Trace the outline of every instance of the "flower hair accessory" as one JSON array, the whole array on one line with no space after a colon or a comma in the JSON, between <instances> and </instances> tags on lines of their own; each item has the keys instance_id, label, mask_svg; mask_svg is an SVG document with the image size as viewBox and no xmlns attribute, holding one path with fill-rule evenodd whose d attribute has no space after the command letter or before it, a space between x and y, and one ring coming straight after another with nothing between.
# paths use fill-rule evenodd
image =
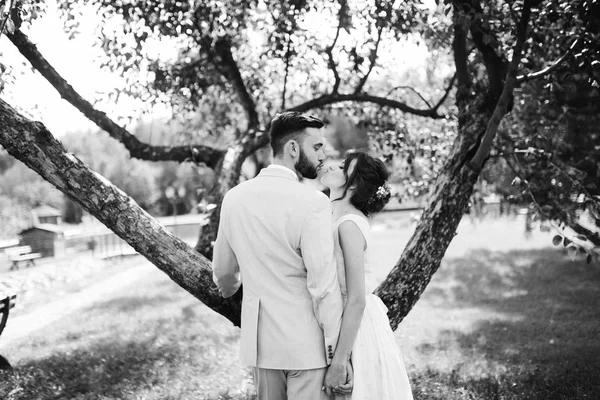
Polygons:
<instances>
[{"instance_id":1,"label":"flower hair accessory","mask_svg":"<svg viewBox=\"0 0 600 400\"><path fill-rule=\"evenodd\" d=\"M369 199L368 203L372 203L376 200L381 200L387 198L391 193L390 186L386 183L385 183L378 187L378 188L375 194Z\"/></svg>"}]
</instances>

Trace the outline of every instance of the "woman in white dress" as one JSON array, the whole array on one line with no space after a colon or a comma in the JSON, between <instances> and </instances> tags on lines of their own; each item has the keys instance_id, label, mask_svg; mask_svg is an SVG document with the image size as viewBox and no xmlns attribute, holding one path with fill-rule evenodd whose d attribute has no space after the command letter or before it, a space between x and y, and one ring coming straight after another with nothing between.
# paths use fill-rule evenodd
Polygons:
<instances>
[{"instance_id":1,"label":"woman in white dress","mask_svg":"<svg viewBox=\"0 0 600 400\"><path fill-rule=\"evenodd\" d=\"M337 393L342 393L346 378L339 371L346 371L349 363L354 370L353 389L351 395L336 396L336 399L367 400L413 400L412 393L401 353L389 324L387 309L380 299L372 293L376 287L372 273L376 257L372 249L372 233L368 218L374 213L380 211L389 200L390 190L386 183L389 174L383 162L363 152L348 153L340 165L328 168L320 181L330 189L333 214L336 258L341 289L344 299L344 309L338 345L325 379L325 387Z\"/></svg>"}]
</instances>

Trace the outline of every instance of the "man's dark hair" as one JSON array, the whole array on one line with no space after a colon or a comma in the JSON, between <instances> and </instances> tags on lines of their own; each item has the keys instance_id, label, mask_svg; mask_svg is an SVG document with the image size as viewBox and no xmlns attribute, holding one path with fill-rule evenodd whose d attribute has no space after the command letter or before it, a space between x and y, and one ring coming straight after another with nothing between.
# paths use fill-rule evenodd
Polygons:
<instances>
[{"instance_id":1,"label":"man's dark hair","mask_svg":"<svg viewBox=\"0 0 600 400\"><path fill-rule=\"evenodd\" d=\"M315 117L303 114L299 112L291 111L279 113L271 122L270 131L270 143L273 150L273 155L277 156L282 153L284 145L290 140L297 140L300 144L305 133L304 130L309 127L316 128L321 128L325 125L321 120Z\"/></svg>"}]
</instances>

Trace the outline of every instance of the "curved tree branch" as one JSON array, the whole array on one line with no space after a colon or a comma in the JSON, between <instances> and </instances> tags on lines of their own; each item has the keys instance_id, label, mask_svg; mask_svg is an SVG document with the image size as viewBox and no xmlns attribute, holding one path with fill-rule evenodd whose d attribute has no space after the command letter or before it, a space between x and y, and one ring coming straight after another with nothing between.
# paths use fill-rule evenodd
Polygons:
<instances>
[{"instance_id":1,"label":"curved tree branch","mask_svg":"<svg viewBox=\"0 0 600 400\"><path fill-rule=\"evenodd\" d=\"M403 89L412 91L414 93L430 108L432 108L432 106L429 102L429 101L425 99L423 95L420 94L417 90L412 87L408 86L398 86L393 88L387 93L386 97L390 95L397 90Z\"/></svg>"},{"instance_id":2,"label":"curved tree branch","mask_svg":"<svg viewBox=\"0 0 600 400\"><path fill-rule=\"evenodd\" d=\"M399 101L382 97L362 93L354 94L327 94L311 100L286 109L286 111L296 111L305 112L309 110L323 107L329 105L344 102L362 102L376 104L384 107L388 107L419 116L437 119L444 118L444 115L438 114L437 109L443 100L434 108L426 109L417 109ZM267 132L261 131L249 131L251 142L252 140L251 152L265 146L269 143L269 138ZM451 88L446 90L449 92Z\"/></svg>"},{"instance_id":3,"label":"curved tree branch","mask_svg":"<svg viewBox=\"0 0 600 400\"><path fill-rule=\"evenodd\" d=\"M498 40L489 28L485 25L480 17L475 17L470 28L471 36L476 46L482 55L489 80L491 93L501 93L503 89L503 81L506 76L508 65L506 58L498 52L497 46ZM484 13L477 0L477 14Z\"/></svg>"},{"instance_id":4,"label":"curved tree branch","mask_svg":"<svg viewBox=\"0 0 600 400\"><path fill-rule=\"evenodd\" d=\"M236 62L233 57L231 50L231 42L226 39L220 39L215 42L214 49L216 57L213 61L222 74L229 80L235 89L238 96L239 100L246 112L248 120L248 129L256 129L259 124L259 119L255 104L246 87Z\"/></svg>"},{"instance_id":5,"label":"curved tree branch","mask_svg":"<svg viewBox=\"0 0 600 400\"><path fill-rule=\"evenodd\" d=\"M113 121L103 112L98 110L90 103L77 93L73 87L61 76L43 56L25 34L18 29L12 33L7 33L8 37L21 53L42 76L58 91L60 95L99 127L109 133L110 136L124 144L132 157L144 160L155 161L176 161L180 162L189 161L202 162L211 168L215 167L224 154L224 151L203 145L179 146L152 146L143 142Z\"/></svg>"},{"instance_id":6,"label":"curved tree branch","mask_svg":"<svg viewBox=\"0 0 600 400\"><path fill-rule=\"evenodd\" d=\"M202 13L206 12L205 8L200 6L202 2L196 2L194 13L194 24L200 35L196 40L200 46L200 51L207 55L212 63L220 73L233 87L240 103L245 110L248 121L248 125L246 129L256 129L259 124L259 120L256 105L249 92L245 84L236 61L233 57L231 37L223 36L213 37L213 32L221 22L215 15L209 16L211 28L207 29L202 23L208 17Z\"/></svg>"},{"instance_id":7,"label":"curved tree branch","mask_svg":"<svg viewBox=\"0 0 600 400\"><path fill-rule=\"evenodd\" d=\"M341 83L341 79L337 70L337 65L334 60L333 55L333 50L337 42L342 27L344 15L347 4L346 0L339 1L341 6L338 15L338 24L335 36L332 44L325 49L325 52L328 56L328 65L329 69L333 72L335 81L334 82L334 86L331 93L333 94L337 94Z\"/></svg>"},{"instance_id":8,"label":"curved tree branch","mask_svg":"<svg viewBox=\"0 0 600 400\"><path fill-rule=\"evenodd\" d=\"M538 71L527 74L521 75L517 77L517 83L527 82L528 81L543 77L559 67L565 60L569 58L577 46L582 42L584 38L583 32L579 37L579 38L575 40L566 52L560 58L555 61L550 65Z\"/></svg>"},{"instance_id":9,"label":"curved tree branch","mask_svg":"<svg viewBox=\"0 0 600 400\"><path fill-rule=\"evenodd\" d=\"M468 58L469 52L467 48L467 32L466 28L467 16L461 12L461 6L456 2L454 2L453 24L454 30L454 36L452 45L454 57L459 92L466 94L471 86L471 78L468 66Z\"/></svg>"},{"instance_id":10,"label":"curved tree branch","mask_svg":"<svg viewBox=\"0 0 600 400\"><path fill-rule=\"evenodd\" d=\"M454 86L454 81L456 80L457 74L455 73L452 77L444 94L432 109L436 110L445 102L451 91Z\"/></svg>"},{"instance_id":11,"label":"curved tree branch","mask_svg":"<svg viewBox=\"0 0 600 400\"><path fill-rule=\"evenodd\" d=\"M288 36L288 40L286 46L287 46L286 50L285 59L285 69L283 87L281 98L281 109L285 109L286 104L287 86L288 79L289 75L290 64L291 58L291 36Z\"/></svg>"},{"instance_id":12,"label":"curved tree branch","mask_svg":"<svg viewBox=\"0 0 600 400\"><path fill-rule=\"evenodd\" d=\"M469 165L477 171L481 170L490 150L499 125L502 119L507 112L513 94L513 90L516 83L516 76L527 35L527 29L531 12L531 0L525 0L523 6L522 14L517 27L517 40L514 49L503 90L488 124L479 146Z\"/></svg>"},{"instance_id":13,"label":"curved tree branch","mask_svg":"<svg viewBox=\"0 0 600 400\"><path fill-rule=\"evenodd\" d=\"M445 116L438 114L435 109L417 109L399 101L383 97L360 93L358 94L354 93L352 94L331 94L322 96L288 109L288 111L306 111L311 109L318 108L328 105L347 101L371 103L395 109L418 116L427 117L435 119L440 119Z\"/></svg>"},{"instance_id":14,"label":"curved tree branch","mask_svg":"<svg viewBox=\"0 0 600 400\"><path fill-rule=\"evenodd\" d=\"M435 106L432 106L430 102L424 98L424 96L420 94L417 90L409 86L400 86L393 88L387 93L386 97L393 93L395 91L400 89L404 89L409 90L415 93L430 109L435 110L439 109L440 106L445 102L451 91L454 86L454 82L456 79L457 74L455 73L452 77L443 95L436 104Z\"/></svg>"},{"instance_id":15,"label":"curved tree branch","mask_svg":"<svg viewBox=\"0 0 600 400\"><path fill-rule=\"evenodd\" d=\"M383 30L383 26L378 27L378 28L378 36L376 41L375 46L371 51L369 58L369 68L367 72L360 80L354 92L355 93L361 93L376 63L378 50L379 46L382 36Z\"/></svg>"},{"instance_id":16,"label":"curved tree branch","mask_svg":"<svg viewBox=\"0 0 600 400\"><path fill-rule=\"evenodd\" d=\"M460 2L460 7L465 14L469 16L470 20L469 29L473 41L482 56L489 80L489 88L492 93L499 95L503 89L503 81L506 76L508 67L508 63L505 57L498 53L498 39L484 21L482 17L483 11L479 0L468 0Z\"/></svg>"}]
</instances>

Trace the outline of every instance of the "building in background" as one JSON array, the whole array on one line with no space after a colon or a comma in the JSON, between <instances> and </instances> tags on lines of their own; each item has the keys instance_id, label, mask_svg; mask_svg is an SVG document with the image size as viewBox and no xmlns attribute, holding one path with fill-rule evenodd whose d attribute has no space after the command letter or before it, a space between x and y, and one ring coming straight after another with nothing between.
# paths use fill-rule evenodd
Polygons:
<instances>
[{"instance_id":1,"label":"building in background","mask_svg":"<svg viewBox=\"0 0 600 400\"><path fill-rule=\"evenodd\" d=\"M46 205L42 205L42 206L35 208L31 211L32 215L32 227L41 224L52 224L57 225L61 224L62 220L62 215L61 211L54 208Z\"/></svg>"}]
</instances>

